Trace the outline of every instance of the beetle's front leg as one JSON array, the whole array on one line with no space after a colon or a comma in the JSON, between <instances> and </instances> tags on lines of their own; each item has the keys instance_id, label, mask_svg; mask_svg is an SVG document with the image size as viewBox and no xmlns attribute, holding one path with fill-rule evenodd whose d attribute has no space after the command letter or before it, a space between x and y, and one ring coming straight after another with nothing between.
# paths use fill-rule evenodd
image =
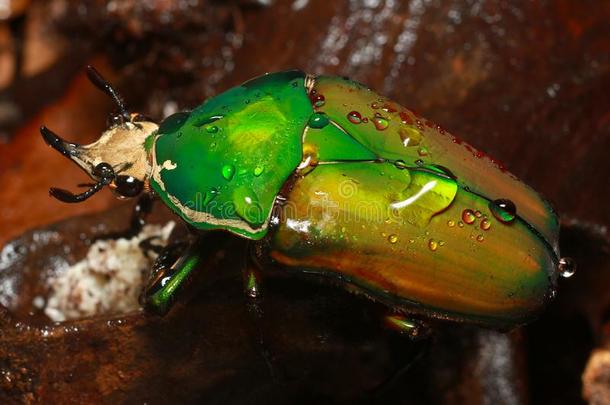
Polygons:
<instances>
[{"instance_id":1,"label":"beetle's front leg","mask_svg":"<svg viewBox=\"0 0 610 405\"><path fill-rule=\"evenodd\" d=\"M143 193L138 199L132 210L129 228L123 231L113 232L97 236L94 240L113 239L125 238L129 239L139 234L146 223L146 219L152 210L154 202L154 195L149 193Z\"/></svg>"},{"instance_id":2,"label":"beetle's front leg","mask_svg":"<svg viewBox=\"0 0 610 405\"><path fill-rule=\"evenodd\" d=\"M154 202L153 194L149 193L143 193L138 199L135 205L134 205L130 222L130 227L128 231L127 230L128 235L133 236L137 235L142 229L146 223L146 219L152 210Z\"/></svg>"},{"instance_id":3,"label":"beetle's front leg","mask_svg":"<svg viewBox=\"0 0 610 405\"><path fill-rule=\"evenodd\" d=\"M169 245L163 249L154 263L149 280L143 292L141 299L143 306L151 312L161 315L163 315L169 311L174 303L179 292L189 279L192 272L201 262L203 253L202 244L202 238L198 238L193 242L189 243L185 242L180 242Z\"/></svg>"}]
</instances>

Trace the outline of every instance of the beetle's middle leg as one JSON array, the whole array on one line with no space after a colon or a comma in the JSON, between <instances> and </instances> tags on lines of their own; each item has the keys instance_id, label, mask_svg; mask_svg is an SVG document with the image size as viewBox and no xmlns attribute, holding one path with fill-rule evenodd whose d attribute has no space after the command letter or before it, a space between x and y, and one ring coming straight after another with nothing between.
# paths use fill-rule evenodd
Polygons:
<instances>
[{"instance_id":1,"label":"beetle's middle leg","mask_svg":"<svg viewBox=\"0 0 610 405\"><path fill-rule=\"evenodd\" d=\"M246 299L246 304L248 313L252 322L256 340L256 345L260 354L264 360L269 371L271 378L276 382L280 381L279 374L273 362L271 353L265 341L262 326L262 321L264 314L262 307L263 292L261 287L262 283L260 269L254 258L253 244L248 244L245 260L242 270L243 284L244 292Z\"/></svg>"}]
</instances>

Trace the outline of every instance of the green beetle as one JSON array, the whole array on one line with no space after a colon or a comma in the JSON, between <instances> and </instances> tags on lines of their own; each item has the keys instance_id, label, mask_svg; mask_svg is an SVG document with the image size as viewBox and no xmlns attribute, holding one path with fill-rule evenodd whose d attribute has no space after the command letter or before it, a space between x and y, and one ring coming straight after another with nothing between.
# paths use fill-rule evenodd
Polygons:
<instances>
[{"instance_id":1,"label":"green beetle","mask_svg":"<svg viewBox=\"0 0 610 405\"><path fill-rule=\"evenodd\" d=\"M173 114L159 125L127 111L117 92L92 68L87 69L92 82L114 98L119 108L118 120L93 145L81 146L66 142L46 128L40 129L46 142L76 163L97 183L80 195L53 188L50 194L65 202L83 201L107 184L119 197L143 196L133 224L140 224L153 196L163 201L195 231L224 230L253 241L259 263L278 265L286 271L322 275L410 317L393 317L390 322L406 330L417 331L410 319L435 318L469 322L504 330L532 320L555 294L557 275L571 263L558 257L558 217L538 194L506 171L500 164L428 121L356 82L338 77L309 75L297 70L263 75L214 97L191 111ZM160 313L168 310L178 290L201 259L196 244L182 251L180 259L164 254L155 266L144 298L147 307ZM252 296L257 292L256 278L248 272L247 285Z\"/></svg>"}]
</instances>

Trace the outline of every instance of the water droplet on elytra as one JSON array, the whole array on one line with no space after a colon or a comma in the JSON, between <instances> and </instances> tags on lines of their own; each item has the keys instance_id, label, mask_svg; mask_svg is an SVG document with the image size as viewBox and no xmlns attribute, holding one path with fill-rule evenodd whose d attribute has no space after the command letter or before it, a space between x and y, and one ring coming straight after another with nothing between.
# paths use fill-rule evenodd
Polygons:
<instances>
[{"instance_id":1,"label":"water droplet on elytra","mask_svg":"<svg viewBox=\"0 0 610 405\"><path fill-rule=\"evenodd\" d=\"M218 127L214 125L211 125L206 127L206 132L211 133L217 133L218 131Z\"/></svg>"},{"instance_id":2,"label":"water droplet on elytra","mask_svg":"<svg viewBox=\"0 0 610 405\"><path fill-rule=\"evenodd\" d=\"M427 156L428 154L429 153L427 148L422 146L422 147L419 148L418 151L419 156Z\"/></svg>"},{"instance_id":3,"label":"water droplet on elytra","mask_svg":"<svg viewBox=\"0 0 610 405\"><path fill-rule=\"evenodd\" d=\"M316 95L311 98L312 104L316 107L320 107L324 105L325 103L325 97L321 94L317 94L319 95Z\"/></svg>"},{"instance_id":4,"label":"water droplet on elytra","mask_svg":"<svg viewBox=\"0 0 610 405\"><path fill-rule=\"evenodd\" d=\"M566 278L573 276L576 270L576 264L574 260L572 258L568 257L562 257L559 261L559 273L561 277Z\"/></svg>"},{"instance_id":5,"label":"water droplet on elytra","mask_svg":"<svg viewBox=\"0 0 610 405\"><path fill-rule=\"evenodd\" d=\"M465 209L462 213L462 219L464 223L468 224L472 224L475 222L476 218L475 214L474 213L471 209Z\"/></svg>"},{"instance_id":6,"label":"water droplet on elytra","mask_svg":"<svg viewBox=\"0 0 610 405\"><path fill-rule=\"evenodd\" d=\"M447 224L450 227L454 227L455 225L455 221L453 220L449 220L448 219Z\"/></svg>"},{"instance_id":7,"label":"water droplet on elytra","mask_svg":"<svg viewBox=\"0 0 610 405\"><path fill-rule=\"evenodd\" d=\"M484 218L481 222L480 224L480 228L483 230L489 230L491 226L491 223L488 218Z\"/></svg>"},{"instance_id":8,"label":"water droplet on elytra","mask_svg":"<svg viewBox=\"0 0 610 405\"><path fill-rule=\"evenodd\" d=\"M417 146L421 141L422 137L421 133L417 130L409 127L410 128L399 128L399 135L402 143L404 147Z\"/></svg>"},{"instance_id":9,"label":"water droplet on elytra","mask_svg":"<svg viewBox=\"0 0 610 405\"><path fill-rule=\"evenodd\" d=\"M389 124L389 121L384 117L380 115L376 114L372 119L374 125L377 130L382 131L388 128Z\"/></svg>"},{"instance_id":10,"label":"water droplet on elytra","mask_svg":"<svg viewBox=\"0 0 610 405\"><path fill-rule=\"evenodd\" d=\"M464 223L461 221L459 221L458 224L459 227L462 228L464 227Z\"/></svg>"},{"instance_id":11,"label":"water droplet on elytra","mask_svg":"<svg viewBox=\"0 0 610 405\"><path fill-rule=\"evenodd\" d=\"M434 239L430 239L428 242L428 246L431 251L436 251L438 248L438 241L437 243Z\"/></svg>"},{"instance_id":12,"label":"water droplet on elytra","mask_svg":"<svg viewBox=\"0 0 610 405\"><path fill-rule=\"evenodd\" d=\"M360 113L356 111L352 111L347 114L347 118L351 123L356 124L360 124L362 121L362 117Z\"/></svg>"},{"instance_id":13,"label":"water droplet on elytra","mask_svg":"<svg viewBox=\"0 0 610 405\"><path fill-rule=\"evenodd\" d=\"M482 242L484 241L484 236L481 234L480 234L476 237L477 241Z\"/></svg>"},{"instance_id":14,"label":"water droplet on elytra","mask_svg":"<svg viewBox=\"0 0 610 405\"><path fill-rule=\"evenodd\" d=\"M395 244L398 240L398 236L394 234L392 234L388 236L388 241L393 244Z\"/></svg>"},{"instance_id":15,"label":"water droplet on elytra","mask_svg":"<svg viewBox=\"0 0 610 405\"><path fill-rule=\"evenodd\" d=\"M516 207L514 203L510 200L506 199L498 199L489 203L489 207L494 217L502 222L507 223L514 221L516 214Z\"/></svg>"},{"instance_id":16,"label":"water droplet on elytra","mask_svg":"<svg viewBox=\"0 0 610 405\"><path fill-rule=\"evenodd\" d=\"M477 210L474 213L477 218L481 218L482 214L481 211Z\"/></svg>"},{"instance_id":17,"label":"water droplet on elytra","mask_svg":"<svg viewBox=\"0 0 610 405\"><path fill-rule=\"evenodd\" d=\"M395 167L400 170L407 169L407 167L406 163L402 160L396 160L394 163Z\"/></svg>"},{"instance_id":18,"label":"water droplet on elytra","mask_svg":"<svg viewBox=\"0 0 610 405\"><path fill-rule=\"evenodd\" d=\"M260 166L256 166L253 173L254 173L254 176L258 177L263 173L264 169L264 167Z\"/></svg>"}]
</instances>

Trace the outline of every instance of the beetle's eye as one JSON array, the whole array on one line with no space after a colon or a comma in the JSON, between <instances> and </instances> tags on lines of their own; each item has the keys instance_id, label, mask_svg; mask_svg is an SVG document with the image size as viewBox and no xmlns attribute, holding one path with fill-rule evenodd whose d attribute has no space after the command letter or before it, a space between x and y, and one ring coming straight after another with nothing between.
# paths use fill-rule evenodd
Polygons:
<instances>
[{"instance_id":1,"label":"beetle's eye","mask_svg":"<svg viewBox=\"0 0 610 405\"><path fill-rule=\"evenodd\" d=\"M110 128L124 123L125 122L124 117L120 114L113 113L108 116L107 121L107 126Z\"/></svg>"},{"instance_id":2,"label":"beetle's eye","mask_svg":"<svg viewBox=\"0 0 610 405\"><path fill-rule=\"evenodd\" d=\"M116 191L117 193L124 197L134 197L138 195L142 192L143 188L143 182L131 176L117 176L116 181L115 179Z\"/></svg>"},{"instance_id":3,"label":"beetle's eye","mask_svg":"<svg viewBox=\"0 0 610 405\"><path fill-rule=\"evenodd\" d=\"M105 181L105 184L108 184L114 176L114 171L111 165L107 164L109 163L102 162L95 166L92 172L93 175L99 178L103 181Z\"/></svg>"}]
</instances>

